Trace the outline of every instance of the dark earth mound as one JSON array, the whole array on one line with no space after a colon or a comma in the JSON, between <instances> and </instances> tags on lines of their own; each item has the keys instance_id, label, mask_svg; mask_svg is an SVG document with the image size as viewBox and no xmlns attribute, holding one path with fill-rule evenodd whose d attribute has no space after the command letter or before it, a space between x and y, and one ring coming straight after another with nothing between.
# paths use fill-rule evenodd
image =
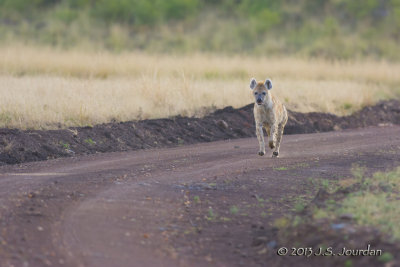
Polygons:
<instances>
[{"instance_id":1,"label":"dark earth mound","mask_svg":"<svg viewBox=\"0 0 400 267\"><path fill-rule=\"evenodd\" d=\"M173 146L255 136L253 112L253 103L244 107L236 109L229 107L216 111L202 118L194 118L177 116L172 118L102 124L91 127L81 127L59 130L36 130L0 129L0 164L11 164L84 154L121 151ZM289 120L285 129L285 134L295 134L320 132L385 124L400 124L400 102L395 100L381 102L374 106L367 107L349 116L340 117L330 114L313 112L309 113L302 113L289 111Z\"/></svg>"}]
</instances>

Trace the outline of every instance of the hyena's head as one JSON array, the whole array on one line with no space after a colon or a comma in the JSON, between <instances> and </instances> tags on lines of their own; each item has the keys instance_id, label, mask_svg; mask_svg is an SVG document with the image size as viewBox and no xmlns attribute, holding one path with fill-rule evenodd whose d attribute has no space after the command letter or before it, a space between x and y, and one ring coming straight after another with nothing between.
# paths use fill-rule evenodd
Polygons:
<instances>
[{"instance_id":1,"label":"hyena's head","mask_svg":"<svg viewBox=\"0 0 400 267\"><path fill-rule=\"evenodd\" d=\"M256 104L261 105L265 103L266 100L267 102L269 97L269 93L268 91L272 89L272 83L270 79L266 79L265 82L258 82L253 78L252 77L250 84L250 89L252 90L255 101Z\"/></svg>"}]
</instances>

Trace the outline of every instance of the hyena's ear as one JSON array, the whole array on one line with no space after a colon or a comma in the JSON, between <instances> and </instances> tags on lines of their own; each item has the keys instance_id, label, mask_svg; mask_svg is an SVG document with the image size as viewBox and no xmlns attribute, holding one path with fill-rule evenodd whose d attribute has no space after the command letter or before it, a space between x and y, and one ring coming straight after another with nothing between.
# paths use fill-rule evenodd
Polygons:
<instances>
[{"instance_id":1,"label":"hyena's ear","mask_svg":"<svg viewBox=\"0 0 400 267\"><path fill-rule=\"evenodd\" d=\"M250 82L250 88L253 89L256 87L257 81L256 82L255 78L252 78Z\"/></svg>"},{"instance_id":2,"label":"hyena's ear","mask_svg":"<svg viewBox=\"0 0 400 267\"><path fill-rule=\"evenodd\" d=\"M270 79L266 79L265 84L265 85L268 90L272 89L272 81Z\"/></svg>"}]
</instances>

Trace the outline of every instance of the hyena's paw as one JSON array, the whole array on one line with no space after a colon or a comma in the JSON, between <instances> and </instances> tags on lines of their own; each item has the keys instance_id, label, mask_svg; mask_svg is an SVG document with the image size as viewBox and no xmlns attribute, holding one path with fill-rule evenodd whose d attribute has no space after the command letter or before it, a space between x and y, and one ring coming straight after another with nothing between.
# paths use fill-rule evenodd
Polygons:
<instances>
[{"instance_id":1,"label":"hyena's paw","mask_svg":"<svg viewBox=\"0 0 400 267\"><path fill-rule=\"evenodd\" d=\"M272 158L276 158L279 157L279 152L275 151L274 151L272 155Z\"/></svg>"},{"instance_id":2,"label":"hyena's paw","mask_svg":"<svg viewBox=\"0 0 400 267\"><path fill-rule=\"evenodd\" d=\"M276 148L275 147L275 145L273 141L269 141L269 147L272 149Z\"/></svg>"},{"instance_id":3,"label":"hyena's paw","mask_svg":"<svg viewBox=\"0 0 400 267\"><path fill-rule=\"evenodd\" d=\"M258 154L260 156L264 156L265 152L263 151L259 151Z\"/></svg>"}]
</instances>

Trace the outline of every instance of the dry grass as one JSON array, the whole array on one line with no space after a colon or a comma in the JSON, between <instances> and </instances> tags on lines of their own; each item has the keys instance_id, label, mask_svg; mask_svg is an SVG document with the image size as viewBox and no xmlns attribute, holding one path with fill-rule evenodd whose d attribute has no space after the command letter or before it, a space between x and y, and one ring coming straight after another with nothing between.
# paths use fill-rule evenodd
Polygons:
<instances>
[{"instance_id":1,"label":"dry grass","mask_svg":"<svg viewBox=\"0 0 400 267\"><path fill-rule=\"evenodd\" d=\"M0 48L0 127L37 128L51 128L81 125L91 125L115 120L120 121L142 118L151 118L166 117L178 114L189 115L197 115L205 107L242 106L252 102L248 83L252 75L258 79L272 78L274 85L273 92L291 109L305 112L312 111L320 111L345 114L381 99L399 96L400 82L400 64L384 62L333 62L287 58L257 58L238 56L234 57L199 54L182 56L164 55L149 55L137 52L114 54L103 52L61 51L52 49L15 46Z\"/></svg>"}]
</instances>

